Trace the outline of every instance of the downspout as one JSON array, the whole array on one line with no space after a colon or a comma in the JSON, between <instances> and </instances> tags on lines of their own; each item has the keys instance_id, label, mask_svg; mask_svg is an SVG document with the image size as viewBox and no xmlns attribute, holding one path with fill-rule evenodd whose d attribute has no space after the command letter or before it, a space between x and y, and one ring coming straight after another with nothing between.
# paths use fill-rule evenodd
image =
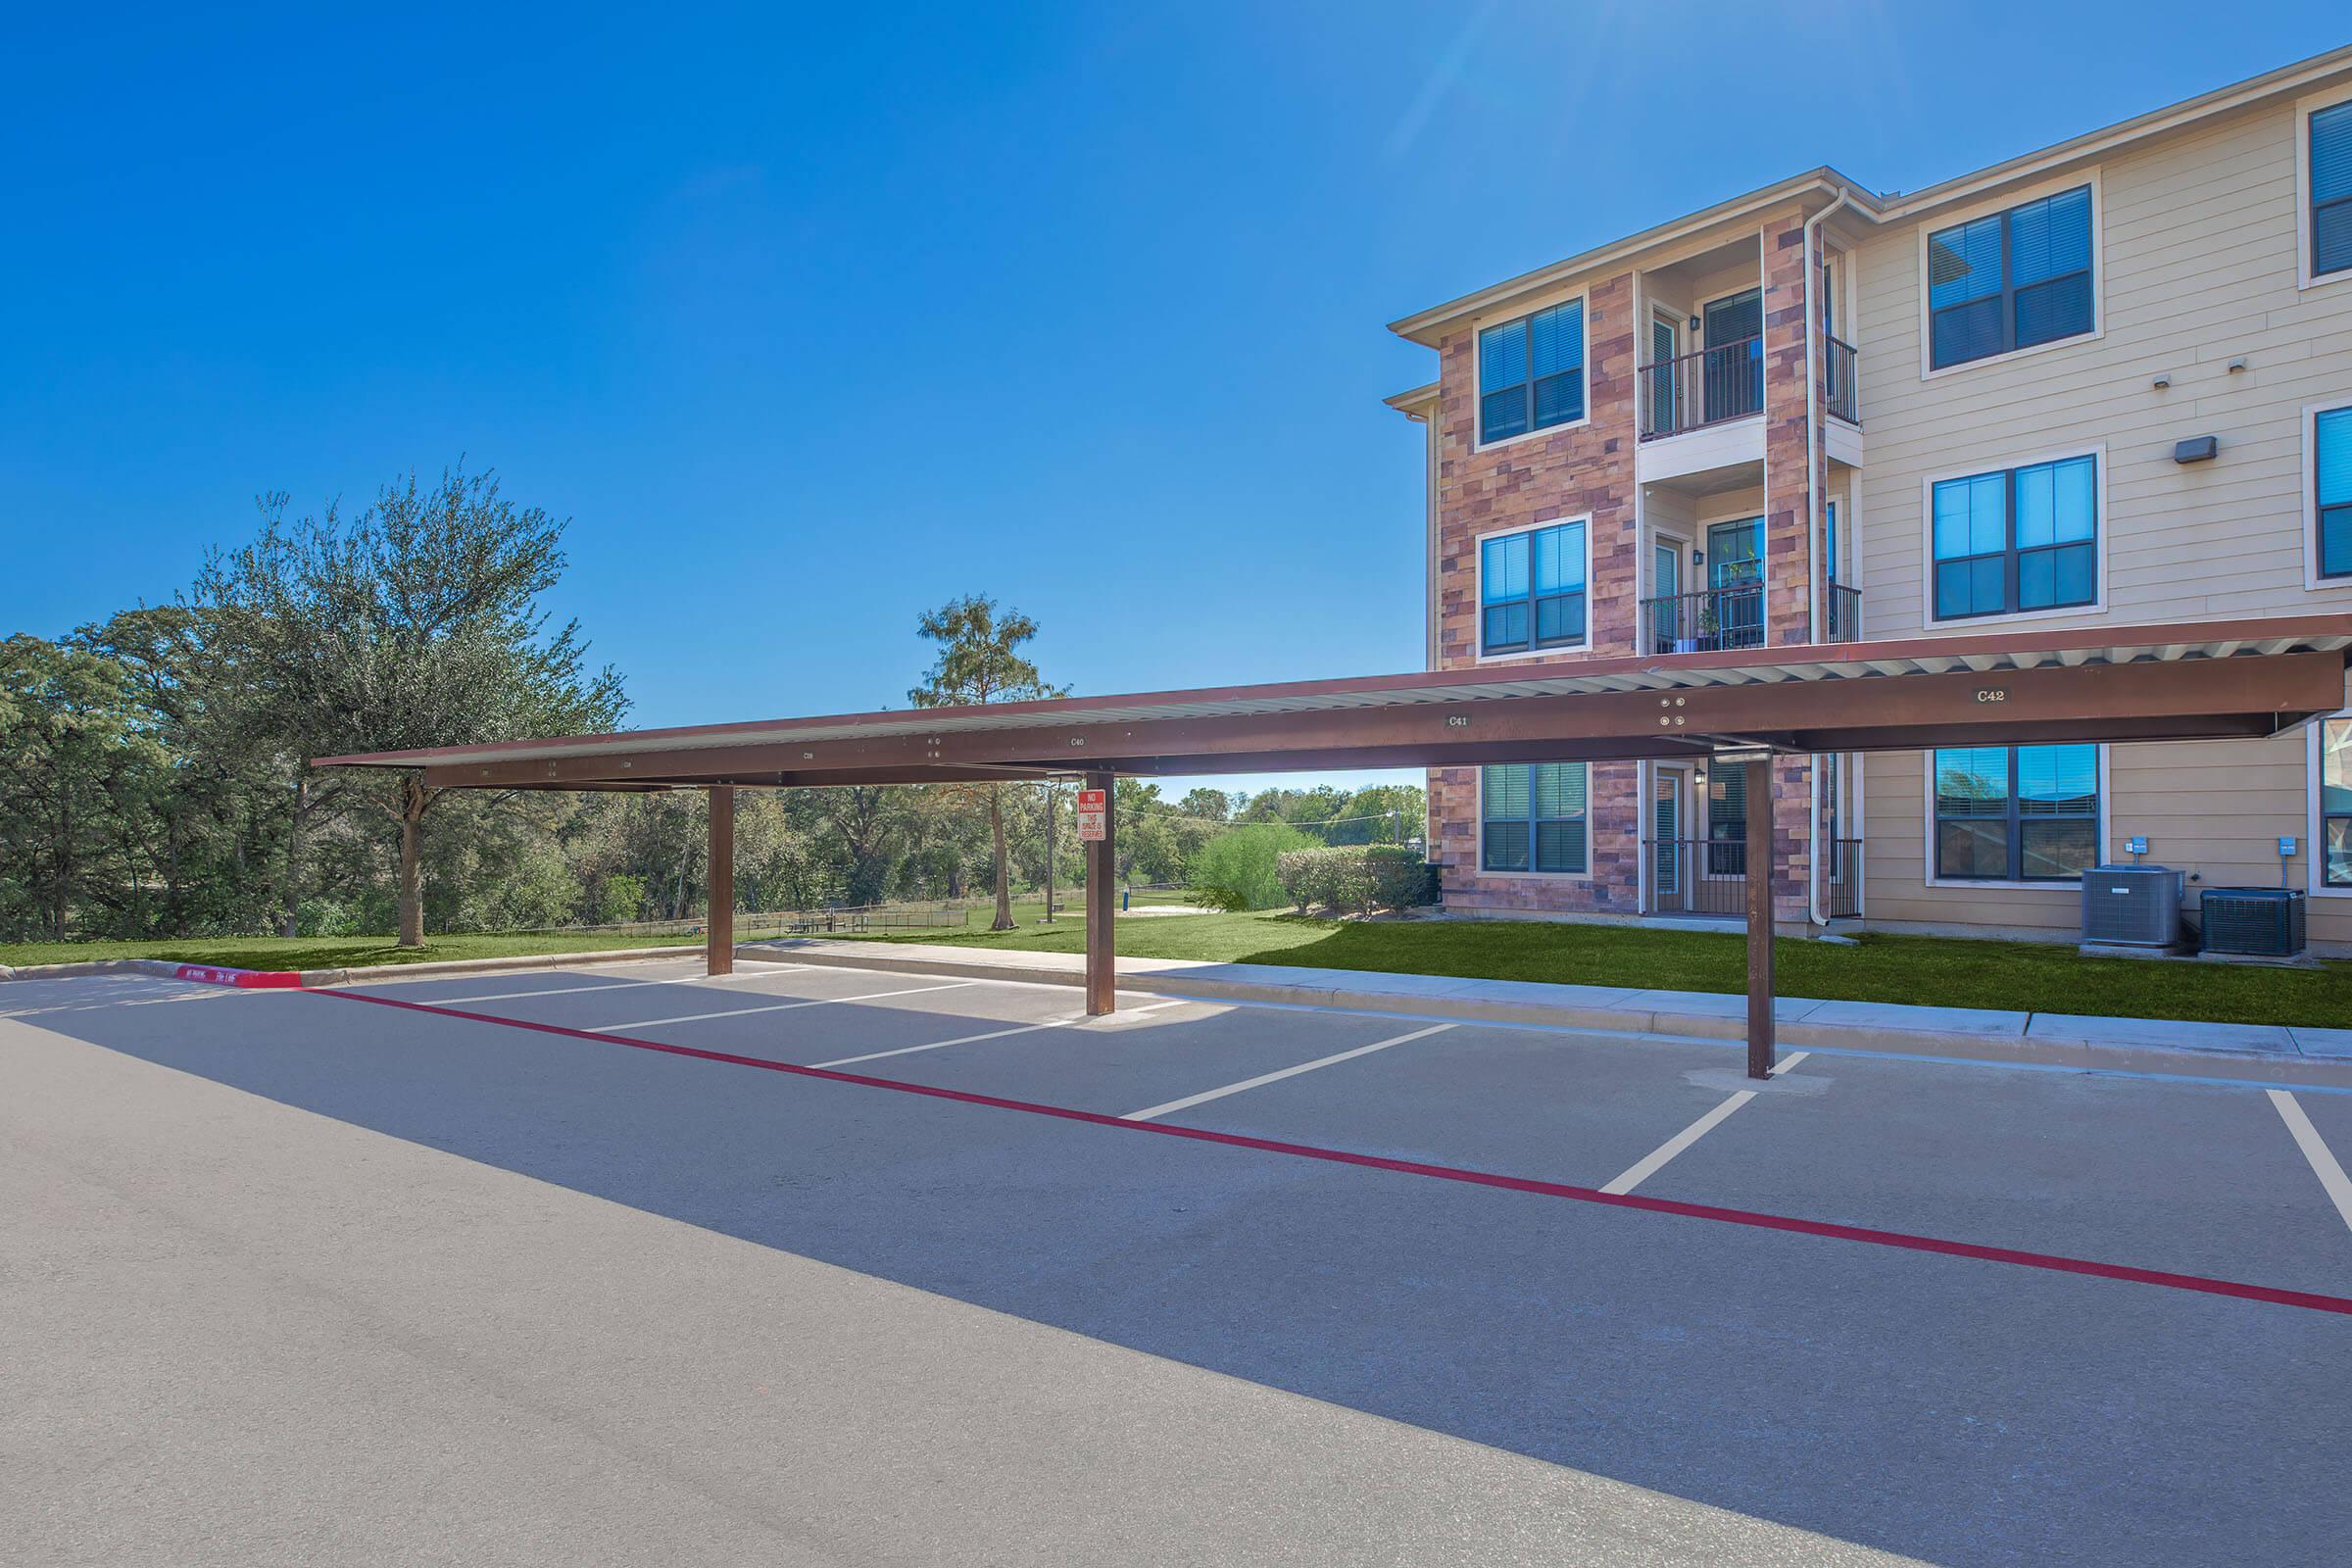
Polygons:
<instances>
[{"instance_id":1,"label":"downspout","mask_svg":"<svg viewBox=\"0 0 2352 1568\"><path fill-rule=\"evenodd\" d=\"M1819 391L1816 342L1820 328L1815 300L1817 272L1817 230L1824 220L1850 204L1850 191L1841 187L1836 200L1804 222L1803 239L1806 405L1808 610L1809 638L1816 642L1823 619L1823 582L1820 554L1823 513L1820 493L1819 423ZM1811 760L1808 839L1813 852L1809 858L1808 912L1813 925L1826 926L1827 917L1822 895L1825 881L1819 861L1823 753L1814 753Z\"/></svg>"}]
</instances>

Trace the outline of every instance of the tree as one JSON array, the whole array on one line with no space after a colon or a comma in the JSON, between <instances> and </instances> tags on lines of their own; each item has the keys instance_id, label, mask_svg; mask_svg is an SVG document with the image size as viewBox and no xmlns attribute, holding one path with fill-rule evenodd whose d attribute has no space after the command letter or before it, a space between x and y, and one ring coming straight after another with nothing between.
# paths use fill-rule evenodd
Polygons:
<instances>
[{"instance_id":1,"label":"tree","mask_svg":"<svg viewBox=\"0 0 2352 1568\"><path fill-rule=\"evenodd\" d=\"M993 599L975 595L956 600L919 617L918 633L940 649L922 684L908 691L909 700L921 709L1035 700L1061 694L1045 684L1036 666L1017 651L1037 634L1036 622L1016 611L1000 607ZM994 931L1013 930L1010 898L1003 783L991 782L976 786L988 806L996 895Z\"/></svg>"},{"instance_id":2,"label":"tree","mask_svg":"<svg viewBox=\"0 0 2352 1568\"><path fill-rule=\"evenodd\" d=\"M519 509L501 497L495 475L455 468L426 490L414 477L383 488L372 505L347 520L330 505L321 517L286 522L284 495L263 498L263 531L250 545L209 557L197 588L198 605L262 695L275 744L303 767L321 756L466 744L612 728L626 706L615 671L591 671L576 620L552 629L537 600L557 583L567 562L560 544L566 525L539 508ZM397 915L400 946L422 946L424 926L420 870L423 820L442 794L412 772L387 785L371 780L353 789L398 825Z\"/></svg>"},{"instance_id":3,"label":"tree","mask_svg":"<svg viewBox=\"0 0 2352 1568\"><path fill-rule=\"evenodd\" d=\"M1184 815L1207 822L1222 823L1230 819L1235 804L1235 797L1209 786L1198 786L1186 794L1178 804L1177 809Z\"/></svg>"},{"instance_id":4,"label":"tree","mask_svg":"<svg viewBox=\"0 0 2352 1568\"><path fill-rule=\"evenodd\" d=\"M135 680L124 664L88 649L18 633L0 642L0 924L64 941L79 915L99 913L119 928L142 924L123 906L138 895L140 867L132 858L153 820L146 810L170 762L155 735L157 715L140 702Z\"/></svg>"}]
</instances>

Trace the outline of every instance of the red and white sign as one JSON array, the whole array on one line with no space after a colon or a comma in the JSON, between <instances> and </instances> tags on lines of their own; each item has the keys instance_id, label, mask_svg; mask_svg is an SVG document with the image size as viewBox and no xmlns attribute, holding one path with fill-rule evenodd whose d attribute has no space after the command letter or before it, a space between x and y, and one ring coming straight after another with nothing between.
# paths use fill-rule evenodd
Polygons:
<instances>
[{"instance_id":1,"label":"red and white sign","mask_svg":"<svg viewBox=\"0 0 2352 1568\"><path fill-rule=\"evenodd\" d=\"M1078 837L1083 842L1106 840L1107 791L1096 789L1080 789L1076 796Z\"/></svg>"}]
</instances>

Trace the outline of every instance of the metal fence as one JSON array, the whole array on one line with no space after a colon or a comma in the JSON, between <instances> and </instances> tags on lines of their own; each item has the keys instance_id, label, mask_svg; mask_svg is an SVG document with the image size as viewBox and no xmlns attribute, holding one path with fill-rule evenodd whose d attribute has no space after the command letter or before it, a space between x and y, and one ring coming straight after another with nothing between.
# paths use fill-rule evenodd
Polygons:
<instances>
[{"instance_id":1,"label":"metal fence","mask_svg":"<svg viewBox=\"0 0 2352 1568\"><path fill-rule=\"evenodd\" d=\"M1639 407L1641 415L1640 439L1654 439L1760 413L1763 407L1763 337L1759 335L1721 345L1713 346L1640 368Z\"/></svg>"},{"instance_id":2,"label":"metal fence","mask_svg":"<svg viewBox=\"0 0 2352 1568\"><path fill-rule=\"evenodd\" d=\"M1852 346L1835 337L1827 337L1826 342L1828 353L1826 371L1826 406L1828 414L1859 426L1857 382L1858 353Z\"/></svg>"},{"instance_id":3,"label":"metal fence","mask_svg":"<svg viewBox=\"0 0 2352 1568\"><path fill-rule=\"evenodd\" d=\"M1653 653L1707 652L1760 646L1764 641L1764 596L1761 582L1749 582L1672 596L1654 598L1642 601L1646 645Z\"/></svg>"},{"instance_id":4,"label":"metal fence","mask_svg":"<svg viewBox=\"0 0 2352 1568\"><path fill-rule=\"evenodd\" d=\"M1649 913L1743 916L1748 848L1743 840L1682 839L1642 840L1642 851L1650 870ZM1861 914L1863 844L1859 839L1829 840L1830 878L1824 902L1830 918L1855 918Z\"/></svg>"}]
</instances>

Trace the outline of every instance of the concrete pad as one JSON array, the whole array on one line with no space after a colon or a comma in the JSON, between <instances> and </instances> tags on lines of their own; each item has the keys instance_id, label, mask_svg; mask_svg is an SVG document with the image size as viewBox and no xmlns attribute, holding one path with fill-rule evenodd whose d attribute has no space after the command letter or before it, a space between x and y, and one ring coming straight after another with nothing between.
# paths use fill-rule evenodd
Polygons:
<instances>
[{"instance_id":1,"label":"concrete pad","mask_svg":"<svg viewBox=\"0 0 2352 1568\"><path fill-rule=\"evenodd\" d=\"M2267 1054L2295 1054L2295 1042L2283 1026L2108 1017L2041 1012L2034 1014L2027 1032L2028 1039L2072 1042L2100 1046L2154 1047L2179 1051L2257 1053Z\"/></svg>"}]
</instances>

